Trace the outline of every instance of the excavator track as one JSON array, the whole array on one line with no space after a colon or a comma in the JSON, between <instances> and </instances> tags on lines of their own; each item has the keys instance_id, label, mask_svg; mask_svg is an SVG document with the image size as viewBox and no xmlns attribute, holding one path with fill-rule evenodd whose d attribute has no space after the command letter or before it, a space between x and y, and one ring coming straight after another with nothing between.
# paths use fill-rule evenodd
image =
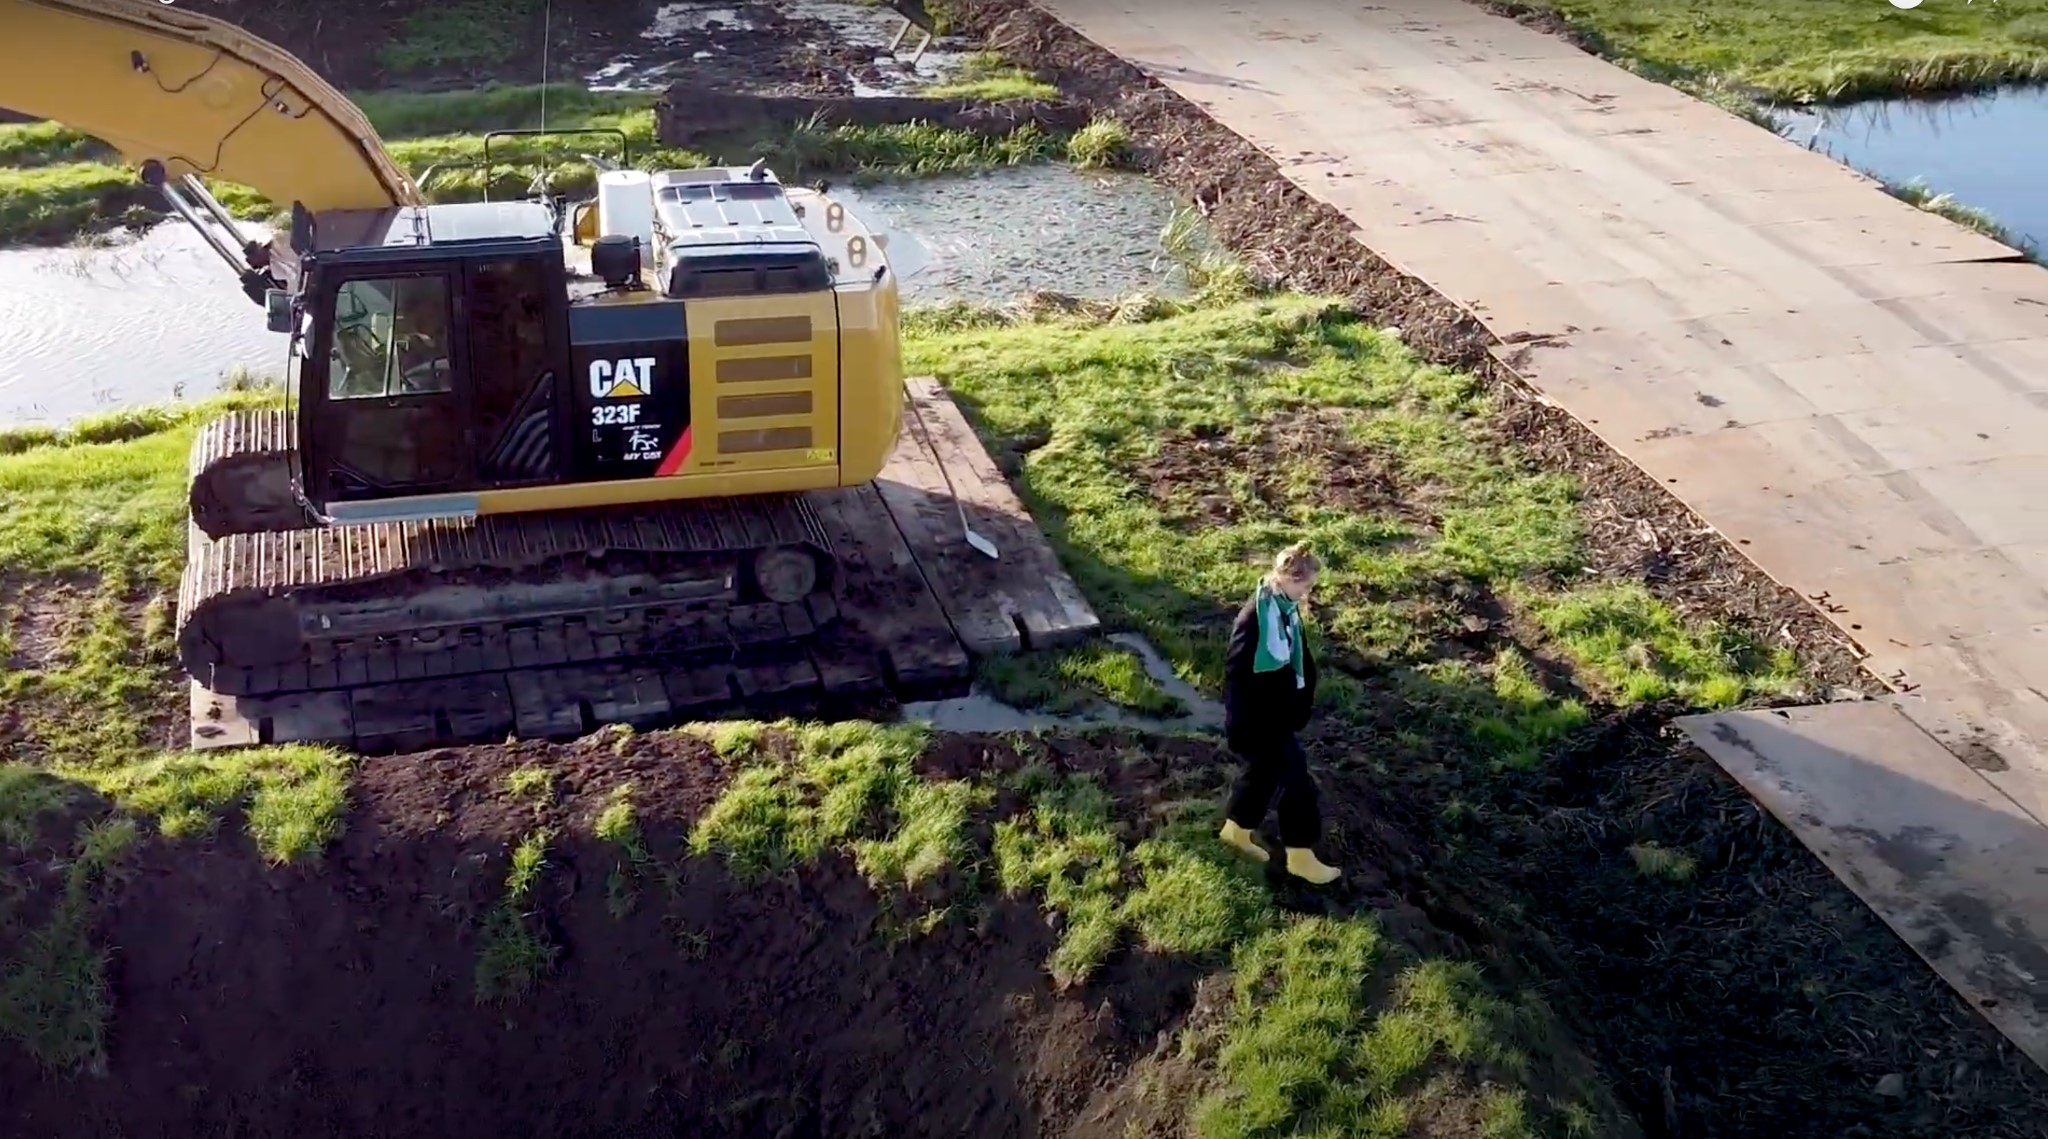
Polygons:
<instances>
[{"instance_id":1,"label":"excavator track","mask_svg":"<svg viewBox=\"0 0 2048 1139\"><path fill-rule=\"evenodd\" d=\"M290 742L326 743L374 753L520 738L569 738L613 722L647 726L733 714L867 714L894 702L964 695L978 657L1082 641L1099 632L1099 621L958 411L934 382L912 381L912 396L931 432L907 432L881 477L869 485L802 494L449 522L256 531L210 538L194 524L176 628L180 656L193 678L192 744L196 749ZM763 548L810 551L825 568L801 598L773 601L746 592L743 561ZM214 463L255 461L264 429L246 422L203 432L195 447ZM993 560L969 548L958 522L961 511L1002 549ZM235 451L233 438L258 442L258 450Z\"/></svg>"},{"instance_id":2,"label":"excavator track","mask_svg":"<svg viewBox=\"0 0 2048 1139\"><path fill-rule=\"evenodd\" d=\"M296 435L290 410L280 407L237 411L208 422L200 430L191 449L188 470L191 523L206 535L215 539L229 534L300 529L316 524L293 494L291 452Z\"/></svg>"},{"instance_id":3,"label":"excavator track","mask_svg":"<svg viewBox=\"0 0 2048 1139\"><path fill-rule=\"evenodd\" d=\"M836 558L816 511L802 495L766 495L470 519L277 529L248 528L248 516L232 519L246 531L210 538L194 521L180 599L177 642L181 663L196 680L223 696L265 696L590 661L622 661L800 642L836 621ZM272 412L241 412L208 427L194 443L194 488L262 476L279 438Z\"/></svg>"}]
</instances>

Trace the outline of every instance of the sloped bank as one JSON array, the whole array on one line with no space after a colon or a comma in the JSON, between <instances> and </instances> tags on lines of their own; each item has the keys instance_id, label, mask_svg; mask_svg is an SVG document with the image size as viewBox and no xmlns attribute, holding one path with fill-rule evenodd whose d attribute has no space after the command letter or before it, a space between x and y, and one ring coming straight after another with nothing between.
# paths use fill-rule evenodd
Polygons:
<instances>
[{"instance_id":1,"label":"sloped bank","mask_svg":"<svg viewBox=\"0 0 2048 1139\"><path fill-rule=\"evenodd\" d=\"M1342 894L1323 916L1285 915L1255 871L1213 848L1213 755L1206 746L1123 737L1010 742L860 726L783 728L741 724L695 733L603 733L572 745L512 745L361 762L344 813L312 783L281 781L247 799L210 841L164 838L53 777L11 778L0 815L1 955L9 958L0 1132L23 1135L422 1136L1066 1135L1122 1139L1200 1112L1211 1135L1259 1134L1285 1071L1321 1084L1328 1109L1392 1124L1493 1114L1517 1137L1567 1107L1592 1120L1550 1053L1533 1059L1516 1042L1542 1024L1486 995L1469 966L1417 958L1383 937L1362 896ZM1378 1031L1385 1055L1302 1067L1316 1043L1266 1009L1339 1037ZM1236 1096L1201 1098L1217 1065L1238 1079ZM1236 960L1239 993L1214 970Z\"/></svg>"},{"instance_id":2,"label":"sloped bank","mask_svg":"<svg viewBox=\"0 0 2048 1139\"><path fill-rule=\"evenodd\" d=\"M1456 698L1429 683L1428 662L1363 663L1351 668L1371 696L1363 725L1330 727L1315 743L1319 759L1339 769L1338 826L1350 833L1393 832L1373 853L1393 888L1471 944L1524 961L1557 984L1553 1000L1647 1132L1681 1137L1753 1133L1764 1119L1777 1135L2029 1136L2048 1102L2048 1082L1952 993L1792 837L1707 760L1670 734L1669 718L1700 706L1702 692L1681 690L1623 711L1598 713L1576 730L1544 733L1520 769L1502 770L1504 740L1433 738L1417 727L1460 715ZM1489 428L1528 461L1576 476L1588 572L1625 590L1638 581L1688 619L1721 619L1767 645L1794 648L1818 691L1877 690L1845 640L1800 598L1769 581L1659 487L1568 417L1538 403L1488 357L1489 335L1458 308L1357 245L1348 221L1285 180L1269 158L1164 88L1023 2L977 0L962 18L990 46L1129 128L1138 164L1199 205L1210 224L1254 270L1294 287L1341 295L1429 358L1476 372L1494 395ZM1511 604L1473 619L1566 642L1604 624L1609 650L1637 660L1618 681L1682 676L1735 646L1709 642L1690 664L1667 655L1658 622L1637 622L1597 603L1528 613ZM1535 683L1556 688L1560 679L1541 667Z\"/></svg>"}]
</instances>

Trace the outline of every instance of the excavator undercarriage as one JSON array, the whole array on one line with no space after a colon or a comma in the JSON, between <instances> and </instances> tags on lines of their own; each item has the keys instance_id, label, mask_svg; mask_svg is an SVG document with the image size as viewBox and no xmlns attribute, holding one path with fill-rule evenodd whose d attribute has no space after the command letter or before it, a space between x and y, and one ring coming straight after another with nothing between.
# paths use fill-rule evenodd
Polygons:
<instances>
[{"instance_id":1,"label":"excavator undercarriage","mask_svg":"<svg viewBox=\"0 0 2048 1139\"><path fill-rule=\"evenodd\" d=\"M374 753L524 737L570 738L611 722L645 726L724 714L857 713L895 702L963 694L978 656L1071 643L1095 634L1098 620L943 389L931 381L911 382L913 423L878 479L857 488L479 518L324 527L282 522L291 499L215 514L218 539L193 524L176 632L180 658L193 677L192 746L199 748L290 742L329 743ZM222 472L285 468L290 426L282 411L242 411L207 425L193 445L195 486ZM961 518L1000 551L994 560L968 546Z\"/></svg>"}]
</instances>

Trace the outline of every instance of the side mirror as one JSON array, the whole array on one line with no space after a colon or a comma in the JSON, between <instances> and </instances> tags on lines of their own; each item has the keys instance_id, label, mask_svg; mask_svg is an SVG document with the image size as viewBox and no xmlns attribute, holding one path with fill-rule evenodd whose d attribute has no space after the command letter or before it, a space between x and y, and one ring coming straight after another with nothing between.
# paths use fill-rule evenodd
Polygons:
<instances>
[{"instance_id":1,"label":"side mirror","mask_svg":"<svg viewBox=\"0 0 2048 1139\"><path fill-rule=\"evenodd\" d=\"M265 298L266 316L268 330L274 333L289 334L294 330L294 308L292 295L282 289L272 288L266 291Z\"/></svg>"}]
</instances>

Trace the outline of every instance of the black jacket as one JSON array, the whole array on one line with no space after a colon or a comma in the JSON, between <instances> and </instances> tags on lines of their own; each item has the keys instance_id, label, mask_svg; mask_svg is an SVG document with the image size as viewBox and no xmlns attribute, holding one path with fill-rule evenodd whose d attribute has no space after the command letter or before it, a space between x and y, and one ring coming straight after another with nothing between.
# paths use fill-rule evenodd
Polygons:
<instances>
[{"instance_id":1,"label":"black jacket","mask_svg":"<svg viewBox=\"0 0 2048 1139\"><path fill-rule=\"evenodd\" d=\"M1302 643L1304 685L1297 688L1292 667L1265 673L1254 672L1259 629L1255 595L1240 609L1233 626L1226 655L1224 690L1225 734L1232 747L1248 742L1253 746L1297 733L1305 727L1312 713L1318 678L1316 663L1304 632Z\"/></svg>"}]
</instances>

